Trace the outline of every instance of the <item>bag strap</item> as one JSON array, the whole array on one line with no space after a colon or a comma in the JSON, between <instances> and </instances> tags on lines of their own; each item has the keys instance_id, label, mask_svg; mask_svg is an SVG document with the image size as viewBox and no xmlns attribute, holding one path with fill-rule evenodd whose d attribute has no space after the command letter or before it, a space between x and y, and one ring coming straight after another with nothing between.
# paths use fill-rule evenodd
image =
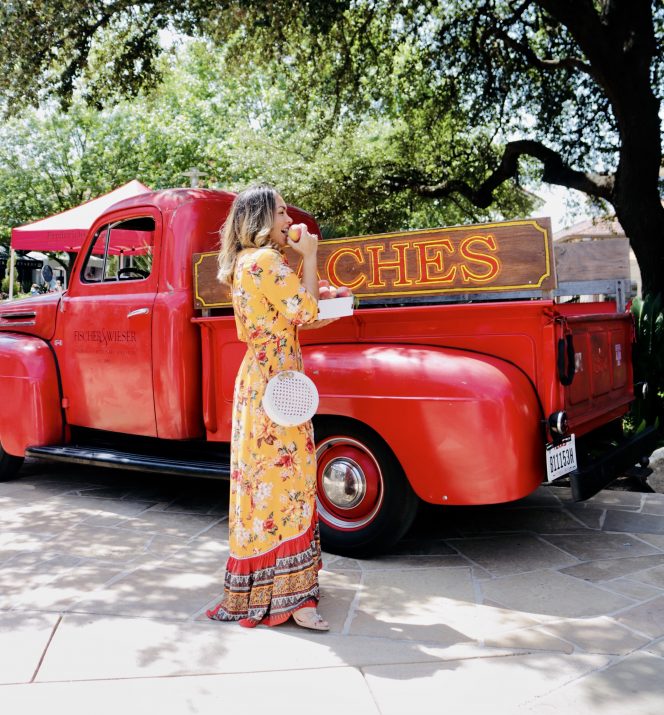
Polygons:
<instances>
[{"instance_id":1,"label":"bag strap","mask_svg":"<svg viewBox=\"0 0 664 715\"><path fill-rule=\"evenodd\" d=\"M271 378L265 376L260 362L252 344L248 342L246 344L253 355L256 363L263 379L266 385Z\"/></svg>"}]
</instances>

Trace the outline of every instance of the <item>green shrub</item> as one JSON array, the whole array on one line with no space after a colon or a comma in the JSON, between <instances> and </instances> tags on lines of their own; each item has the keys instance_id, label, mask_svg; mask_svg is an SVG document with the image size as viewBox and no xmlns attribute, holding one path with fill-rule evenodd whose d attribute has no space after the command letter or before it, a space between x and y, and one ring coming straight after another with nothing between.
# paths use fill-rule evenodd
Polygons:
<instances>
[{"instance_id":1,"label":"green shrub","mask_svg":"<svg viewBox=\"0 0 664 715\"><path fill-rule=\"evenodd\" d=\"M635 324L636 340L633 353L634 373L635 384L644 381L648 383L648 396L644 399L637 395L632 411L631 419L633 426L637 429L643 424L650 425L659 422L660 428L664 423L664 307L662 294L656 296L646 295L644 299L634 298L631 309Z\"/></svg>"},{"instance_id":2,"label":"green shrub","mask_svg":"<svg viewBox=\"0 0 664 715\"><path fill-rule=\"evenodd\" d=\"M10 277L8 272L0 283L0 297L3 298L8 297L9 291L9 287ZM19 281L16 272L15 277L13 291L13 298L27 297L28 293L24 293L21 285Z\"/></svg>"}]
</instances>

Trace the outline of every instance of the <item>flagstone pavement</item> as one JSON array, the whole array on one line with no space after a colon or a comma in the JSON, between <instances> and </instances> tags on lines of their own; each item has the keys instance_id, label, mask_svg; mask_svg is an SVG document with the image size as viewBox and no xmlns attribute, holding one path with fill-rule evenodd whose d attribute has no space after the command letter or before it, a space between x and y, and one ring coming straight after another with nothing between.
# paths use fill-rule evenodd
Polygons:
<instances>
[{"instance_id":1,"label":"flagstone pavement","mask_svg":"<svg viewBox=\"0 0 664 715\"><path fill-rule=\"evenodd\" d=\"M132 715L148 708L163 715L300 712L393 714L558 713L660 715L664 698L664 494L604 491L585 503L573 503L566 488L545 486L520 502L490 507L423 509L411 533L387 554L364 561L325 553L320 610L331 625L330 633L311 633L292 624L251 630L208 620L203 613L219 596L228 550L227 513L228 487L224 482L181 479L43 463L28 460L19 479L0 484L0 712L7 715L54 712Z\"/></svg>"}]
</instances>

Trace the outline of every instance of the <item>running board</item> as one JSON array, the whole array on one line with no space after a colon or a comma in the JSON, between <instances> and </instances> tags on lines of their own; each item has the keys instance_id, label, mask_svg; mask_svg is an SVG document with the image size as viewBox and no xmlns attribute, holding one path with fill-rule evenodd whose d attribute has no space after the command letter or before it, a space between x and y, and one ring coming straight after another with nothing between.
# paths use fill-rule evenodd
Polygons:
<instances>
[{"instance_id":1,"label":"running board","mask_svg":"<svg viewBox=\"0 0 664 715\"><path fill-rule=\"evenodd\" d=\"M134 453L105 448L65 446L28 447L25 452L26 456L54 462L63 462L146 472L154 472L166 474L188 476L227 479L230 475L230 466L228 462L219 462L195 460L168 459L151 455Z\"/></svg>"}]
</instances>

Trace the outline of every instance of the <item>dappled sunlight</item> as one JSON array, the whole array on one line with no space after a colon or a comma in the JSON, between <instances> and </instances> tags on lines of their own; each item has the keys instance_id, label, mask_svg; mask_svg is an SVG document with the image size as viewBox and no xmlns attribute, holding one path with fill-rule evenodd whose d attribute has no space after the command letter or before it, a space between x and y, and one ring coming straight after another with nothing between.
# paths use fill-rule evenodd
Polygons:
<instances>
[{"instance_id":1,"label":"dappled sunlight","mask_svg":"<svg viewBox=\"0 0 664 715\"><path fill-rule=\"evenodd\" d=\"M14 668L11 682L27 682L37 670L37 682L179 677L227 674L333 670L341 667L360 668L365 685L376 694L382 712L398 712L399 690L386 705L385 694L394 685L407 683L413 709L423 695L422 708L443 689L450 696L480 681L488 685L487 705L497 698L517 703L524 712L541 697L597 704L600 683L619 700L632 672L649 696L654 670L664 656L657 646L664 634L664 533L637 534L604 531L609 509L615 526L636 516L634 498L609 497L582 505L572 504L564 490L542 490L516 504L462 508L425 508L406 537L386 554L365 560L323 552L320 611L330 624L330 633L313 633L288 622L276 628L243 629L236 624L209 621L204 612L220 598L228 552L227 483L151 476L85 468L51 468L30 463L22 479L0 485L0 649L16 641L16 632L25 635L20 664ZM644 515L659 510L661 495L649 495L638 507ZM618 680L602 680L615 667Z\"/></svg>"}]
</instances>

